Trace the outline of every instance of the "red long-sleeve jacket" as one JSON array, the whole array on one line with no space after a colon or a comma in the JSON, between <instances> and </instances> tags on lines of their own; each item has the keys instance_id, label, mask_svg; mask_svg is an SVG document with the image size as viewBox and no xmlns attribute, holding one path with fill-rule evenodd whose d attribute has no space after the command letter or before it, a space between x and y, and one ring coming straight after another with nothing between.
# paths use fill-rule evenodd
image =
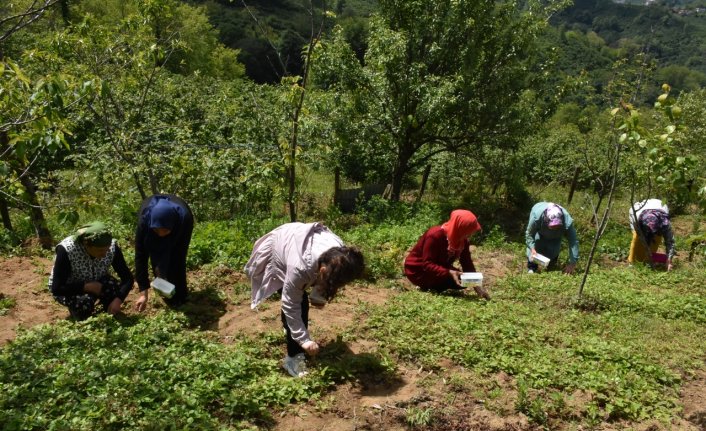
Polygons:
<instances>
[{"instance_id":1,"label":"red long-sleeve jacket","mask_svg":"<svg viewBox=\"0 0 706 431\"><path fill-rule=\"evenodd\" d=\"M404 268L406 277L414 284L425 289L431 289L446 282L450 275L449 270L455 269L453 265L456 257L448 252L448 238L440 226L434 226L422 235L405 260ZM468 240L465 240L459 259L463 272L475 272L475 267L470 254Z\"/></svg>"}]
</instances>

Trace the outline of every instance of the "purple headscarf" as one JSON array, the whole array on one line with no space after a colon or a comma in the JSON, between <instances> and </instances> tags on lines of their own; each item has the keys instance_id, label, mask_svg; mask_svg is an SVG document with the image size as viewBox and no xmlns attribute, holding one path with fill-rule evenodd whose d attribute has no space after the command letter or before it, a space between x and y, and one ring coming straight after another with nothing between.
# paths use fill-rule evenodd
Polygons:
<instances>
[{"instance_id":1,"label":"purple headscarf","mask_svg":"<svg viewBox=\"0 0 706 431\"><path fill-rule=\"evenodd\" d=\"M651 244L655 235L662 234L670 225L669 215L665 211L658 209L648 209L641 212L639 219L641 227L648 243Z\"/></svg>"},{"instance_id":2,"label":"purple headscarf","mask_svg":"<svg viewBox=\"0 0 706 431\"><path fill-rule=\"evenodd\" d=\"M563 219L563 209L558 205L553 203L549 203L544 213L545 221L550 228L558 226L562 226L564 222Z\"/></svg>"}]
</instances>

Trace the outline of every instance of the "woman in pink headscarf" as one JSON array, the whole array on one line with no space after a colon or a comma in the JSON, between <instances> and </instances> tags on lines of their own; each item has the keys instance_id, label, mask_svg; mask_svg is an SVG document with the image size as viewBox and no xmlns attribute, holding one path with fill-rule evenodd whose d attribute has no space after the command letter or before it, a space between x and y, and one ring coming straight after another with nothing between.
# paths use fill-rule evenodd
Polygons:
<instances>
[{"instance_id":1,"label":"woman in pink headscarf","mask_svg":"<svg viewBox=\"0 0 706 431\"><path fill-rule=\"evenodd\" d=\"M439 292L449 289L463 289L460 279L461 272L476 272L469 248L469 237L482 229L474 213L467 210L454 210L447 222L440 226L435 226L429 229L422 235L405 260L404 268L405 274L410 281L424 291L429 290ZM481 287L474 287L477 294L485 299L489 299L489 295ZM456 269L453 265L457 259L463 271Z\"/></svg>"}]
</instances>

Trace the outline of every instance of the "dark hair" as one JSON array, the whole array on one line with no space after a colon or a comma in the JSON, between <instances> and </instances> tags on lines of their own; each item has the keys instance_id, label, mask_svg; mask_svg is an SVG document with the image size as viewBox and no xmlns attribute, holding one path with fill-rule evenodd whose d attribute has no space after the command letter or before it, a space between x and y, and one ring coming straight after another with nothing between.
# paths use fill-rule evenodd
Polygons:
<instances>
[{"instance_id":1,"label":"dark hair","mask_svg":"<svg viewBox=\"0 0 706 431\"><path fill-rule=\"evenodd\" d=\"M331 300L336 294L339 288L352 281L362 276L365 266L364 258L360 250L354 247L349 247L344 246L330 248L320 256L318 262L320 268L324 264L327 268L326 275L323 280L324 294L327 300Z\"/></svg>"}]
</instances>

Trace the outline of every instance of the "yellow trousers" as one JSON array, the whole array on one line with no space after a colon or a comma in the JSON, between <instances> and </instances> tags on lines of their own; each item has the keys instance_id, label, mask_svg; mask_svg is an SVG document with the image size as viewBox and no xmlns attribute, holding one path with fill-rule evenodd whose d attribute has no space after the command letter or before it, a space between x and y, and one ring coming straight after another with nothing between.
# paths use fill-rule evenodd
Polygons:
<instances>
[{"instance_id":1,"label":"yellow trousers","mask_svg":"<svg viewBox=\"0 0 706 431\"><path fill-rule=\"evenodd\" d=\"M650 245L649 254L643 243L640 239L636 231L633 230L633 235L628 258L628 263L639 262L650 262L651 254L656 252L661 244L662 240L662 236L658 235L655 235L653 241Z\"/></svg>"}]
</instances>

